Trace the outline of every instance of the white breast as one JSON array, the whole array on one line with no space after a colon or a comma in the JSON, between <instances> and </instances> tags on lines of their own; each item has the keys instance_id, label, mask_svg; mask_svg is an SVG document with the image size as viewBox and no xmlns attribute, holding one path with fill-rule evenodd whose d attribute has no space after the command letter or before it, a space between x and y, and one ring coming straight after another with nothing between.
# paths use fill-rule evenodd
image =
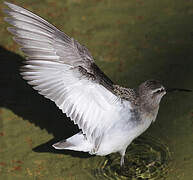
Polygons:
<instances>
[{"instance_id":1,"label":"white breast","mask_svg":"<svg viewBox=\"0 0 193 180\"><path fill-rule=\"evenodd\" d=\"M116 126L112 127L110 131L106 134L98 150L97 155L106 155L114 152L118 152L124 149L126 149L129 144L136 138L140 135L146 130L147 130L151 123L155 120L157 113L155 114L148 114L150 113L144 114L141 118L141 120L138 120L134 121L131 115L132 114L127 112L128 113L124 115L127 115L127 117L123 122L123 119L120 119L120 121ZM122 117L120 118L124 118L122 113Z\"/></svg>"}]
</instances>

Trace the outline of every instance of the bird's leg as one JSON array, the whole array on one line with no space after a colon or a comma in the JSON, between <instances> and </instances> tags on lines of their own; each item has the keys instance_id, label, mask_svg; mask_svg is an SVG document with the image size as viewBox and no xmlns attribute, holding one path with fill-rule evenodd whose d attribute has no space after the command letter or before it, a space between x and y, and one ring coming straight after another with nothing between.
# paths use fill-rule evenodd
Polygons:
<instances>
[{"instance_id":1,"label":"bird's leg","mask_svg":"<svg viewBox=\"0 0 193 180\"><path fill-rule=\"evenodd\" d=\"M124 165L124 156L121 156L121 159L120 164L122 168Z\"/></svg>"},{"instance_id":2,"label":"bird's leg","mask_svg":"<svg viewBox=\"0 0 193 180\"><path fill-rule=\"evenodd\" d=\"M124 162L125 150L124 150L120 152L121 157L120 166L123 167L124 166Z\"/></svg>"}]
</instances>

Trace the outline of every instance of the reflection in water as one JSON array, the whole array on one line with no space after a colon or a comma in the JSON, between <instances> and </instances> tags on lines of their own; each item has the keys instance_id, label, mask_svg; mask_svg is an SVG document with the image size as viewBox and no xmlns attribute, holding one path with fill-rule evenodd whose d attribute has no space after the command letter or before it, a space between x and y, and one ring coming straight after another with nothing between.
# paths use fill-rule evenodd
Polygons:
<instances>
[{"instance_id":1,"label":"reflection in water","mask_svg":"<svg viewBox=\"0 0 193 180\"><path fill-rule=\"evenodd\" d=\"M98 179L133 179L137 180L152 179L164 178L166 176L167 172L168 163L170 158L170 154L169 150L167 146L163 144L158 140L148 136L149 137L141 137L135 140L129 147L126 154L125 159L125 164L123 168L120 167L120 157L119 153L110 155L107 159L99 164L99 168L94 170L92 173Z\"/></svg>"}]
</instances>

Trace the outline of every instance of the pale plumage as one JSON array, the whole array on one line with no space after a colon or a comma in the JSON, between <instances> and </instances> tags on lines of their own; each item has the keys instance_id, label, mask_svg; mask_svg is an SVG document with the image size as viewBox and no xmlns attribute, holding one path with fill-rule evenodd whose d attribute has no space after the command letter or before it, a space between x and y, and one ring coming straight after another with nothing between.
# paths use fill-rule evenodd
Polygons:
<instances>
[{"instance_id":1,"label":"pale plumage","mask_svg":"<svg viewBox=\"0 0 193 180\"><path fill-rule=\"evenodd\" d=\"M29 11L13 4L4 2L10 9L3 10L9 17L4 19L9 23L15 27L7 28L11 33L15 35L14 40L23 47L20 49L25 53L27 57L21 74L34 89L47 98L55 102L56 105L81 129L81 132L71 137L64 141L61 141L53 145L57 149L68 149L89 152L90 154L105 155L115 152L119 152L122 156L121 164L123 164L124 156L127 147L132 141L135 138L145 131L156 117L159 106L159 102L154 109L147 109L141 116L141 103L143 99L139 97L138 90L123 88L114 84L94 63L93 58L87 49L72 38L71 38L43 19ZM160 99L165 94L161 93ZM161 89L163 87L156 82ZM154 111L153 116L151 111Z\"/></svg>"}]
</instances>

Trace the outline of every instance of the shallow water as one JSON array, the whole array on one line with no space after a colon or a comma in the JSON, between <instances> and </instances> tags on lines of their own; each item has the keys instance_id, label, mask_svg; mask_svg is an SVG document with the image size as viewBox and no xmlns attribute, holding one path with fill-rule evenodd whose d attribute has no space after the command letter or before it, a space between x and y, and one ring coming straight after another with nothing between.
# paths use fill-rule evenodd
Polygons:
<instances>
[{"instance_id":1,"label":"shallow water","mask_svg":"<svg viewBox=\"0 0 193 180\"><path fill-rule=\"evenodd\" d=\"M3 22L1 13L0 18L1 26L0 53L1 57L0 64L0 161L0 179L20 179L72 180L99 179L123 179L142 180L146 179L191 180L193 176L193 95L189 93L175 93L165 96L161 103L160 110L156 122L142 135L129 146L126 155L125 167L120 169L120 154L113 154L106 157L90 156L86 153L54 150L50 145L77 132L77 128L57 109L53 103L39 95L19 77L19 68L24 56L19 52L18 47L12 40L6 30L7 24ZM79 0L59 1L48 0L44 1L30 0L24 3L20 0L19 4L30 9L44 17L88 47L101 69L116 83L129 87L134 87L147 79L159 79L167 86L193 89L193 39L192 35L193 29L193 1L169 0L157 1L153 0L143 1L111 0L89 1ZM0 8L5 7L0 0Z\"/></svg>"},{"instance_id":2,"label":"shallow water","mask_svg":"<svg viewBox=\"0 0 193 180\"><path fill-rule=\"evenodd\" d=\"M93 171L94 176L98 179L153 179L157 179L167 177L168 169L169 168L168 164L170 160L170 153L168 147L160 142L160 140L156 140L151 137L140 137L135 140L130 146L125 156L125 165L122 167L120 167L120 155L116 154L111 155L100 164L98 168Z\"/></svg>"}]
</instances>

